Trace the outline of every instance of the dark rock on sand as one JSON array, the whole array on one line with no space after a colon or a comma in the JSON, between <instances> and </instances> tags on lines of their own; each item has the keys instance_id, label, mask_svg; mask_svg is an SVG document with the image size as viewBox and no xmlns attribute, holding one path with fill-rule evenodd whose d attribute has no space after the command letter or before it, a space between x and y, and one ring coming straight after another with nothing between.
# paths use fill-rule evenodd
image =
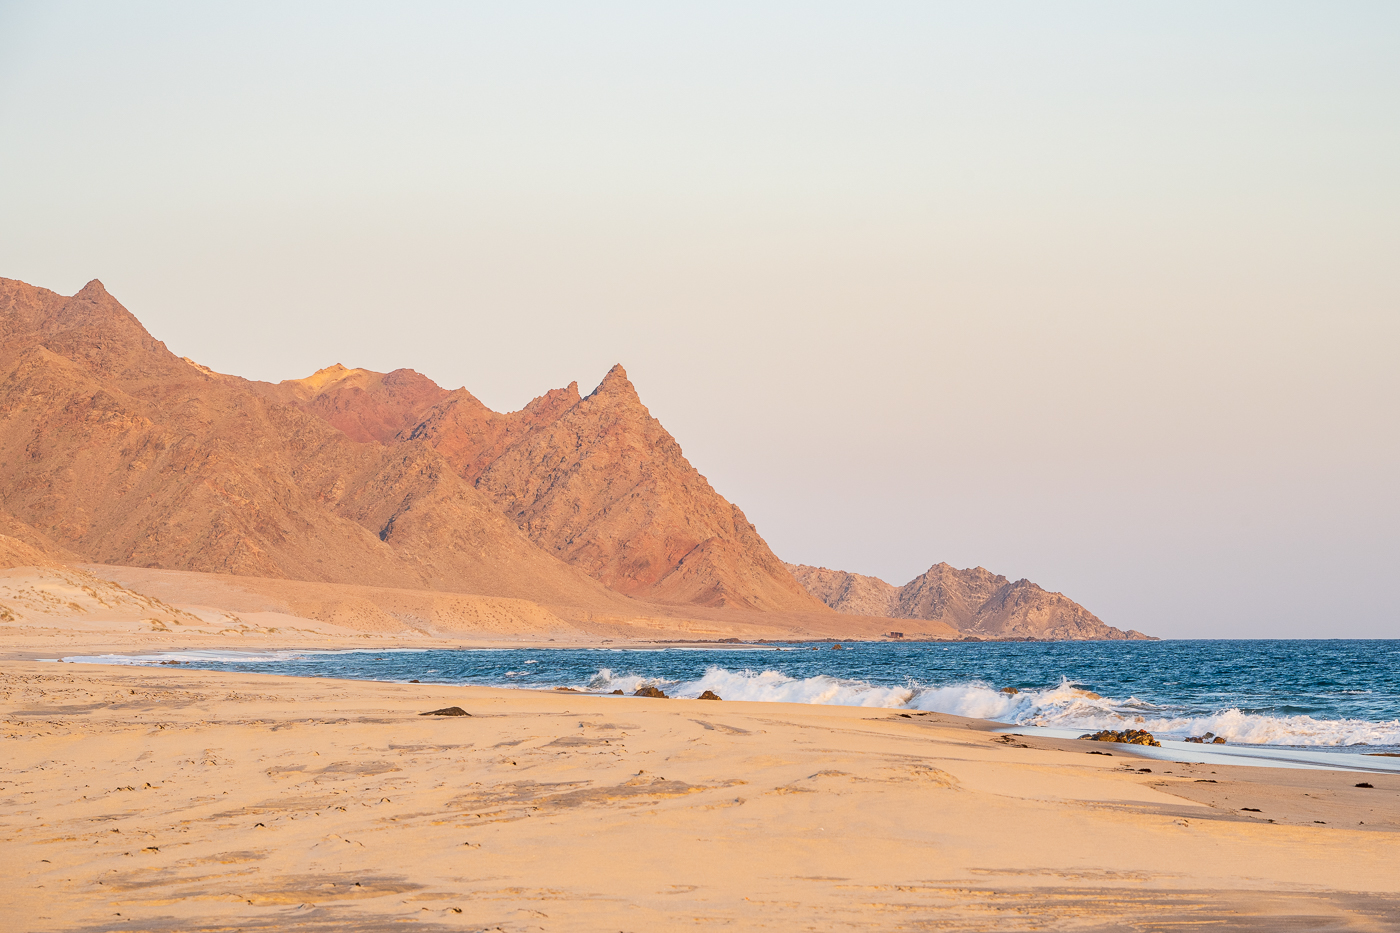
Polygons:
<instances>
[{"instance_id":1,"label":"dark rock on sand","mask_svg":"<svg viewBox=\"0 0 1400 933\"><path fill-rule=\"evenodd\" d=\"M613 691L612 690L611 695L625 695L623 690L617 689Z\"/></svg>"},{"instance_id":2,"label":"dark rock on sand","mask_svg":"<svg viewBox=\"0 0 1400 933\"><path fill-rule=\"evenodd\" d=\"M454 716L458 717L471 715L460 707L452 706L454 707L443 708L418 714L421 716Z\"/></svg>"},{"instance_id":3,"label":"dark rock on sand","mask_svg":"<svg viewBox=\"0 0 1400 933\"><path fill-rule=\"evenodd\" d=\"M1083 735L1079 738L1097 741L1160 747L1160 743L1148 732L1144 730L1126 730L1122 731L1102 730L1096 733Z\"/></svg>"},{"instance_id":4,"label":"dark rock on sand","mask_svg":"<svg viewBox=\"0 0 1400 933\"><path fill-rule=\"evenodd\" d=\"M696 699L705 700L721 700L722 698L710 690L706 690Z\"/></svg>"},{"instance_id":5,"label":"dark rock on sand","mask_svg":"<svg viewBox=\"0 0 1400 933\"><path fill-rule=\"evenodd\" d=\"M668 698L664 692L652 685L645 685L637 689L633 695L638 697L661 698Z\"/></svg>"}]
</instances>

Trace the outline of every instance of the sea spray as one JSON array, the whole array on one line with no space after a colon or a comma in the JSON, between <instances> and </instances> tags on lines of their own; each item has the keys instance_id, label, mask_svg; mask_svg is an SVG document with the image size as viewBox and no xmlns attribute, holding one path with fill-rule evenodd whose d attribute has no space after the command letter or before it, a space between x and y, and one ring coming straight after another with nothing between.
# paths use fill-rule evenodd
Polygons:
<instances>
[{"instance_id":1,"label":"sea spray","mask_svg":"<svg viewBox=\"0 0 1400 933\"><path fill-rule=\"evenodd\" d=\"M671 680L624 674L603 667L583 688L604 694L620 688L628 696L645 683L659 687L677 698L694 698L708 689L728 700L915 709L1014 724L1084 731L1107 729L1142 728L1162 737L1179 738L1211 732L1235 743L1307 746L1400 745L1400 721L1320 720L1307 716L1276 716L1244 713L1235 708L1204 716L1175 716L1160 706L1132 697L1121 699L1102 697L1066 679L1051 687L1007 693L984 683L963 683L938 686L878 686L865 681L821 675L798 679L773 670L731 670L711 665L698 680Z\"/></svg>"},{"instance_id":2,"label":"sea spray","mask_svg":"<svg viewBox=\"0 0 1400 933\"><path fill-rule=\"evenodd\" d=\"M672 696L694 697L708 689L727 700L815 703L941 712L1078 733L1107 729L1144 728L1167 740L1212 732L1236 745L1341 748L1364 743L1370 751L1400 748L1400 641L1201 641L1193 642L874 644L847 643L845 651L813 650L811 645L679 646L572 648L313 650L236 651L200 650L65 659L112 663L156 664L178 662L182 667L392 681L550 689L559 685L605 695L654 685Z\"/></svg>"}]
</instances>

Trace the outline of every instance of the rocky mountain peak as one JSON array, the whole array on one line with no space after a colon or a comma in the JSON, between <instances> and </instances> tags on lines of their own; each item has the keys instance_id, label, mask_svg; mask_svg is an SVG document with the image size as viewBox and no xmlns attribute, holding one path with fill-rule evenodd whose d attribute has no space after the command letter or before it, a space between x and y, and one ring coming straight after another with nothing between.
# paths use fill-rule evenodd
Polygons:
<instances>
[{"instance_id":1,"label":"rocky mountain peak","mask_svg":"<svg viewBox=\"0 0 1400 933\"><path fill-rule=\"evenodd\" d=\"M103 284L99 279L94 278L87 283L81 290L74 295L74 299L95 302L99 301L105 298L110 298L110 295Z\"/></svg>"},{"instance_id":2,"label":"rocky mountain peak","mask_svg":"<svg viewBox=\"0 0 1400 933\"><path fill-rule=\"evenodd\" d=\"M599 403L605 403L611 405L634 405L645 410L638 393L621 364L615 364L587 399Z\"/></svg>"}]
</instances>

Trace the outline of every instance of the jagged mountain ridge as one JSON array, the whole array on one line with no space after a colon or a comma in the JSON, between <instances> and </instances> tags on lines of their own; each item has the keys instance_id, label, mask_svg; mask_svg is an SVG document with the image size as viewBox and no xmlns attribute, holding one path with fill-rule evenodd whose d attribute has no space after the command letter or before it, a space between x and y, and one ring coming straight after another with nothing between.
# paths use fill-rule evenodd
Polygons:
<instances>
[{"instance_id":1,"label":"jagged mountain ridge","mask_svg":"<svg viewBox=\"0 0 1400 933\"><path fill-rule=\"evenodd\" d=\"M686 459L678 443L647 410L622 366L614 366L590 395L581 398L577 383L545 393L517 412L494 413L464 388L447 392L409 369L384 375L335 365L302 380L254 384L257 391L388 447L424 442L437 452L537 545L620 593L670 603L767 611L825 611L825 607L798 585L740 510L723 498ZM400 424L397 433L365 431L368 424Z\"/></svg>"},{"instance_id":2,"label":"jagged mountain ridge","mask_svg":"<svg viewBox=\"0 0 1400 933\"><path fill-rule=\"evenodd\" d=\"M719 496L687 461L674 440L646 410L620 366L585 400L572 384L506 416L489 411L464 389L449 393L410 369L382 374L336 366L276 385L223 375L172 354L95 280L71 298L12 280L0 280L0 491L5 509L57 544L91 561L172 569L470 592L637 614L626 596L709 607L827 613L790 576L739 510Z\"/></svg>"},{"instance_id":3,"label":"jagged mountain ridge","mask_svg":"<svg viewBox=\"0 0 1400 933\"><path fill-rule=\"evenodd\" d=\"M0 506L50 541L89 560L105 563L343 583L423 588L526 598L553 604L632 613L627 600L536 547L427 443L382 444L357 442L318 415L270 399L245 380L216 374L173 355L95 281L70 298L10 280L0 283Z\"/></svg>"},{"instance_id":4,"label":"jagged mountain ridge","mask_svg":"<svg viewBox=\"0 0 1400 933\"><path fill-rule=\"evenodd\" d=\"M1113 628L1061 593L1050 592L1025 579L1013 581L980 567L960 570L942 562L900 588L879 578L813 566L788 564L789 571L811 594L839 612L896 619L938 621L949 625L966 636L1066 640L1139 640L1149 638L1138 631Z\"/></svg>"},{"instance_id":5,"label":"jagged mountain ridge","mask_svg":"<svg viewBox=\"0 0 1400 933\"><path fill-rule=\"evenodd\" d=\"M621 365L613 367L594 391L505 450L482 471L477 485L526 531L532 540L620 592L674 602L773 610L810 611L815 601L799 586L738 508L725 500L685 458L677 442L645 408Z\"/></svg>"}]
</instances>

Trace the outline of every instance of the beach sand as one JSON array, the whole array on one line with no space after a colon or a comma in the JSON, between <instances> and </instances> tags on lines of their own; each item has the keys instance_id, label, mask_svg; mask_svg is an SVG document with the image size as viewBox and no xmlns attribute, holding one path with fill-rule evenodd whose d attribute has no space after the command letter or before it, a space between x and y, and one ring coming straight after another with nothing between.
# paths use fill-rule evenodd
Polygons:
<instances>
[{"instance_id":1,"label":"beach sand","mask_svg":"<svg viewBox=\"0 0 1400 933\"><path fill-rule=\"evenodd\" d=\"M4 765L0 772L0 926L9 931L87 930L174 931L569 930L1400 930L1400 775L1181 765L1138 758L1123 746L998 734L982 721L868 708L654 699L9 660L0 662ZM455 705L470 716L420 716Z\"/></svg>"}]
</instances>

